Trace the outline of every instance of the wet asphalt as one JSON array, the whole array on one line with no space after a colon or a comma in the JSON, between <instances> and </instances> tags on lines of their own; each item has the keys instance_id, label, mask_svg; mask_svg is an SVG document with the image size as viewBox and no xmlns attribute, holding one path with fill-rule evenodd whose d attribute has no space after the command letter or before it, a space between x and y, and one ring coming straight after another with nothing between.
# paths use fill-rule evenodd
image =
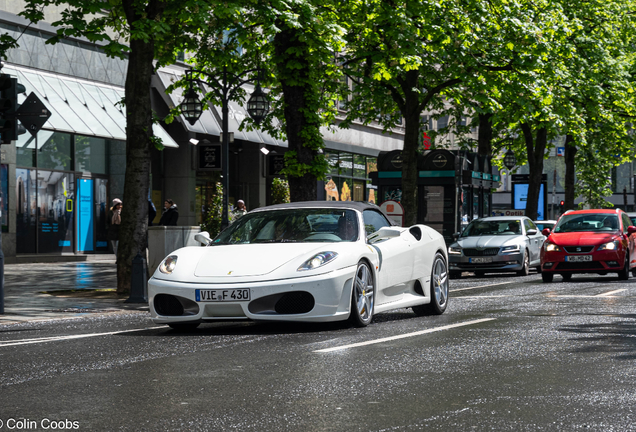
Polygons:
<instances>
[{"instance_id":1,"label":"wet asphalt","mask_svg":"<svg viewBox=\"0 0 636 432\"><path fill-rule=\"evenodd\" d=\"M526 277L501 275L473 276L451 281L450 307L442 316L418 317L406 308L379 315L368 328L357 329L341 324L302 325L296 324L226 323L205 324L194 332L182 333L151 323L145 310L96 311L78 317L39 321L11 322L0 325L0 430L18 430L18 425L33 426L28 430L53 430L44 427L70 425L72 430L177 431L624 431L636 430L636 278L619 282L615 276L576 276L567 284L558 277L547 285L534 273Z\"/></svg>"}]
</instances>

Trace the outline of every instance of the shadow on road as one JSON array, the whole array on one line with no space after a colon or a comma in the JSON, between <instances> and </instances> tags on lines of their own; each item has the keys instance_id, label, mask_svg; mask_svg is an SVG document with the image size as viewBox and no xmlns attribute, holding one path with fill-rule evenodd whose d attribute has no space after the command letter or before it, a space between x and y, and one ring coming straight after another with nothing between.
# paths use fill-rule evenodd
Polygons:
<instances>
[{"instance_id":1,"label":"shadow on road","mask_svg":"<svg viewBox=\"0 0 636 432\"><path fill-rule=\"evenodd\" d=\"M564 326L559 328L560 331L577 335L569 340L583 343L585 346L571 350L572 353L602 353L615 354L616 359L625 360L636 360L636 324L636 314L623 314L621 315L610 315L621 319L620 321L594 324L591 323L572 326Z\"/></svg>"}]
</instances>

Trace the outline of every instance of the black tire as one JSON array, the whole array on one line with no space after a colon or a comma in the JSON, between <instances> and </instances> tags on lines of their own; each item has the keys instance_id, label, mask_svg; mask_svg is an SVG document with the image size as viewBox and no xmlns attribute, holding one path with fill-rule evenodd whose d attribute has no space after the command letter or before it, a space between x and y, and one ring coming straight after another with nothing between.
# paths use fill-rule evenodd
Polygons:
<instances>
[{"instance_id":1,"label":"black tire","mask_svg":"<svg viewBox=\"0 0 636 432\"><path fill-rule=\"evenodd\" d=\"M542 279L544 283L549 283L553 281L553 277L554 275L555 274L551 273L542 272L541 275L542 275Z\"/></svg>"},{"instance_id":2,"label":"black tire","mask_svg":"<svg viewBox=\"0 0 636 432\"><path fill-rule=\"evenodd\" d=\"M192 331L199 327L200 323L170 323L169 326L170 327L174 330L180 332L185 332Z\"/></svg>"},{"instance_id":3,"label":"black tire","mask_svg":"<svg viewBox=\"0 0 636 432\"><path fill-rule=\"evenodd\" d=\"M449 274L450 279L461 279L462 275L462 272L460 271L450 271Z\"/></svg>"},{"instance_id":4,"label":"black tire","mask_svg":"<svg viewBox=\"0 0 636 432\"><path fill-rule=\"evenodd\" d=\"M564 282L570 282L572 279L572 274L566 273L561 275L563 279Z\"/></svg>"},{"instance_id":5,"label":"black tire","mask_svg":"<svg viewBox=\"0 0 636 432\"><path fill-rule=\"evenodd\" d=\"M521 270L517 271L517 275L520 276L528 276L529 274L529 253L527 249L526 251L525 249L523 266Z\"/></svg>"},{"instance_id":6,"label":"black tire","mask_svg":"<svg viewBox=\"0 0 636 432\"><path fill-rule=\"evenodd\" d=\"M632 276L636 277L636 269L634 269L630 272L632 272Z\"/></svg>"},{"instance_id":7,"label":"black tire","mask_svg":"<svg viewBox=\"0 0 636 432\"><path fill-rule=\"evenodd\" d=\"M356 327L364 327L370 324L373 319L375 294L374 281L373 274L370 267L365 261L361 261L358 265L353 282L351 301L351 307L349 319L352 325Z\"/></svg>"},{"instance_id":8,"label":"black tire","mask_svg":"<svg viewBox=\"0 0 636 432\"><path fill-rule=\"evenodd\" d=\"M474 273L476 277L484 277L485 273L484 271L475 271Z\"/></svg>"},{"instance_id":9,"label":"black tire","mask_svg":"<svg viewBox=\"0 0 636 432\"><path fill-rule=\"evenodd\" d=\"M440 253L436 253L433 263L432 270L430 292L431 300L429 304L421 305L412 307L413 312L418 316L431 315L439 315L443 314L447 307L448 303L448 294L449 290L447 265L443 257Z\"/></svg>"},{"instance_id":10,"label":"black tire","mask_svg":"<svg viewBox=\"0 0 636 432\"><path fill-rule=\"evenodd\" d=\"M623 269L622 270L618 272L618 276L619 280L629 280L630 275L629 266L629 260L630 252L631 251L627 250Z\"/></svg>"},{"instance_id":11,"label":"black tire","mask_svg":"<svg viewBox=\"0 0 636 432\"><path fill-rule=\"evenodd\" d=\"M537 274L538 272L539 274L542 273L542 268L543 267L540 266L536 267Z\"/></svg>"}]
</instances>

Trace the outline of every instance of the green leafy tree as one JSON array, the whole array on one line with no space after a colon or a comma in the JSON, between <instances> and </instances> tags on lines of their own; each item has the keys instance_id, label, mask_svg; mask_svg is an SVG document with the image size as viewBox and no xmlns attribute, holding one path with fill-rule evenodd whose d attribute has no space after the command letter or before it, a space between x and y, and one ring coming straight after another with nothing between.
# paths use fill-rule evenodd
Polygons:
<instances>
[{"instance_id":1,"label":"green leafy tree","mask_svg":"<svg viewBox=\"0 0 636 432\"><path fill-rule=\"evenodd\" d=\"M272 199L272 204L276 204L289 203L290 199L289 185L286 179L274 178L272 181L272 189L271 193Z\"/></svg>"},{"instance_id":2,"label":"green leafy tree","mask_svg":"<svg viewBox=\"0 0 636 432\"><path fill-rule=\"evenodd\" d=\"M99 44L108 56L129 59L125 85L126 130L127 140L126 167L121 228L117 262L117 289L120 294L130 292L132 261L136 254L145 251L147 243L147 199L149 187L150 161L150 152L157 141L152 132L153 114L151 108L150 90L151 78L156 67L173 63L178 52L196 45L196 37L202 28L206 28L211 8L223 9L223 5L217 5L211 1L204 2L195 0L117 0L109 2L98 0L25 0L25 10L20 14L35 23L44 19L44 8L53 5L61 9L61 18L52 24L58 28L56 35L49 39L47 43L56 43L67 37L84 37Z\"/></svg>"}]
</instances>

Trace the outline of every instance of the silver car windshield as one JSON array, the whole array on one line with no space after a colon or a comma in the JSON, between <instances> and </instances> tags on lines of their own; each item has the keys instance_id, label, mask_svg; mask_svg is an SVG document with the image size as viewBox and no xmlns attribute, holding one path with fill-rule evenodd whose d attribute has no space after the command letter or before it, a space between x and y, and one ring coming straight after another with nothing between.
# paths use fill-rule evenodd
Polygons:
<instances>
[{"instance_id":1,"label":"silver car windshield","mask_svg":"<svg viewBox=\"0 0 636 432\"><path fill-rule=\"evenodd\" d=\"M209 246L219 245L236 244L299 242L352 242L358 240L358 224L355 211L351 210L321 209L303 208L265 211L250 213L240 218L217 236Z\"/></svg>"},{"instance_id":2,"label":"silver car windshield","mask_svg":"<svg viewBox=\"0 0 636 432\"><path fill-rule=\"evenodd\" d=\"M566 214L562 216L555 227L554 232L558 233L584 231L597 231L601 232L606 231L615 231L619 229L618 218L616 214L601 214L587 213L585 214L578 214L570 215Z\"/></svg>"},{"instance_id":3,"label":"silver car windshield","mask_svg":"<svg viewBox=\"0 0 636 432\"><path fill-rule=\"evenodd\" d=\"M489 235L521 235L521 220L477 220L470 223L460 236L463 237L480 236Z\"/></svg>"}]
</instances>

